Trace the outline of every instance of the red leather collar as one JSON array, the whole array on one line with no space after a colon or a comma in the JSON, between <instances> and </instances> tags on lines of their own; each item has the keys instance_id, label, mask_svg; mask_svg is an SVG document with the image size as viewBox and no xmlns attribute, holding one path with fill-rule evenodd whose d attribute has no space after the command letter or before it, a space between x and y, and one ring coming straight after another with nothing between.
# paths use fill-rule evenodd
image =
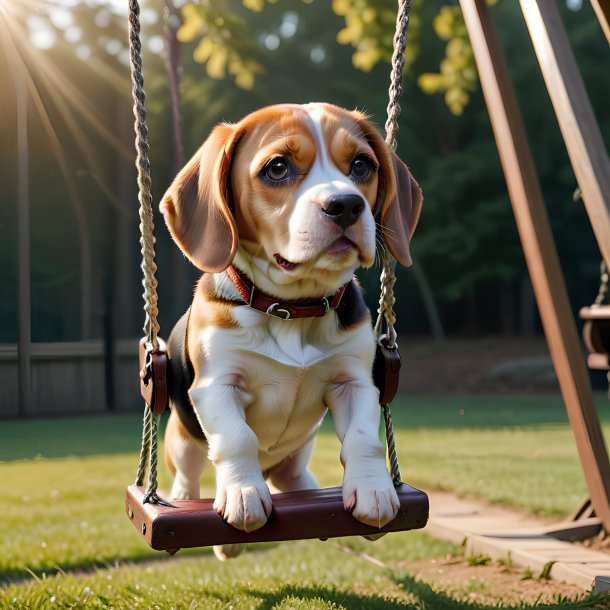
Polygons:
<instances>
[{"instance_id":1,"label":"red leather collar","mask_svg":"<svg viewBox=\"0 0 610 610\"><path fill-rule=\"evenodd\" d=\"M261 312L283 319L314 317L323 317L329 310L338 308L345 291L351 280L340 288L333 296L310 300L282 301L259 290L254 285L242 272L233 265L227 268L227 274L235 286L241 297L247 305Z\"/></svg>"}]
</instances>

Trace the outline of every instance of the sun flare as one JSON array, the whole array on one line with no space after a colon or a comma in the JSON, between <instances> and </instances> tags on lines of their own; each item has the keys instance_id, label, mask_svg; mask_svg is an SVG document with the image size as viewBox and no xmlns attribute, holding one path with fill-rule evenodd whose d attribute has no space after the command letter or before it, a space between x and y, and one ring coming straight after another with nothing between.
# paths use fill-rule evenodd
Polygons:
<instances>
[{"instance_id":1,"label":"sun flare","mask_svg":"<svg viewBox=\"0 0 610 610\"><path fill-rule=\"evenodd\" d=\"M120 155L130 159L130 152L109 128L94 100L83 90L68 64L62 65L62 54L81 60L88 70L94 71L97 77L119 92L128 92L123 56L118 56L114 66L101 58L95 47L104 41L98 36L85 34L85 30L96 22L109 25L114 16L112 5L99 5L96 9L89 6L89 15L80 15L90 19L77 21L75 6L86 6L71 0L0 0L0 46L4 65L1 72L4 81L1 86L8 97L22 85L26 91L27 103L35 110L63 171L65 164L58 135L60 131L54 124L50 114L57 113L87 160L92 160L91 141L84 133L81 123L97 133ZM119 55L124 50L118 38L112 38ZM91 18L93 24L87 23Z\"/></svg>"}]
</instances>

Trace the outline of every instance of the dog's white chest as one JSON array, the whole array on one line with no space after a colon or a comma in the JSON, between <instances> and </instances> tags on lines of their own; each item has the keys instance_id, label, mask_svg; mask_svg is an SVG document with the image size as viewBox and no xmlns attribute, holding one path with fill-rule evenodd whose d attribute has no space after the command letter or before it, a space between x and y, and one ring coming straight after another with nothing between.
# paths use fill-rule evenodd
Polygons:
<instances>
[{"instance_id":1,"label":"dog's white chest","mask_svg":"<svg viewBox=\"0 0 610 610\"><path fill-rule=\"evenodd\" d=\"M330 317L292 321L277 320L246 308L239 308L235 316L240 321L241 329L208 331L204 339L209 355L208 361L213 369L226 371L217 381L237 385L242 396L247 423L257 436L261 468L265 470L277 464L300 448L313 437L326 411L325 398L329 385L349 375L354 358L370 370L374 349L373 331L365 325L358 330L340 335L336 331L336 321Z\"/></svg>"},{"instance_id":2,"label":"dog's white chest","mask_svg":"<svg viewBox=\"0 0 610 610\"><path fill-rule=\"evenodd\" d=\"M241 307L233 314L244 330L239 340L243 350L266 357L276 363L291 367L308 369L323 360L330 358L344 350L343 341L330 342L329 337L336 337L334 323L330 316L320 319L283 320L274 318L247 307Z\"/></svg>"},{"instance_id":3,"label":"dog's white chest","mask_svg":"<svg viewBox=\"0 0 610 610\"><path fill-rule=\"evenodd\" d=\"M255 357L250 360L251 367L248 373L251 402L246 409L246 421L258 437L260 466L264 470L274 465L301 447L314 435L325 412L324 395L328 382L328 373L325 366L321 365L305 368L293 367L282 365L263 357Z\"/></svg>"}]
</instances>

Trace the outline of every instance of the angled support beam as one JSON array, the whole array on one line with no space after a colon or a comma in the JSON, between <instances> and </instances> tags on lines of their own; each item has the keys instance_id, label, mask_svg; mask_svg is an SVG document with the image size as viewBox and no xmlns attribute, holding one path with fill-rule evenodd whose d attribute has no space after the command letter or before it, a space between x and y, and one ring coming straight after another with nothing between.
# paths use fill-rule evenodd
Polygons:
<instances>
[{"instance_id":1,"label":"angled support beam","mask_svg":"<svg viewBox=\"0 0 610 610\"><path fill-rule=\"evenodd\" d=\"M515 94L508 72L505 59L489 14L486 0L460 0L461 6L472 45L517 225L549 348L574 436L589 493L594 507L606 530L610 532L610 465L574 320L568 298L542 194Z\"/></svg>"},{"instance_id":2,"label":"angled support beam","mask_svg":"<svg viewBox=\"0 0 610 610\"><path fill-rule=\"evenodd\" d=\"M591 0L591 4L594 9L603 31L610 45L610 0Z\"/></svg>"},{"instance_id":3,"label":"angled support beam","mask_svg":"<svg viewBox=\"0 0 610 610\"><path fill-rule=\"evenodd\" d=\"M596 119L555 1L551 0L520 0L521 7L549 95L551 99L572 166L582 193L582 198L601 252L605 261L610 264L610 160ZM605 0L606 11L610 12L609 2Z\"/></svg>"}]
</instances>

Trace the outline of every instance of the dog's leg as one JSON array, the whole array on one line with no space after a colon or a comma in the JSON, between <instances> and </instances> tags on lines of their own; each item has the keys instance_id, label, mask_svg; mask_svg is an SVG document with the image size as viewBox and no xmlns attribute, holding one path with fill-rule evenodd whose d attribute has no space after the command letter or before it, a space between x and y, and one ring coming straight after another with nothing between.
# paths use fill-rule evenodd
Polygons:
<instances>
[{"instance_id":1,"label":"dog's leg","mask_svg":"<svg viewBox=\"0 0 610 610\"><path fill-rule=\"evenodd\" d=\"M380 408L378 402L378 390L374 387L369 374L350 359L349 376L342 376L338 382L329 385L326 395L326 401L331 411L337 434L342 444L341 453L341 460L344 466L344 475L342 492L345 509L351 511L355 518L366 524L380 528L396 517L400 505L397 494L386 466L385 448L379 438Z\"/></svg>"},{"instance_id":2,"label":"dog's leg","mask_svg":"<svg viewBox=\"0 0 610 610\"><path fill-rule=\"evenodd\" d=\"M207 448L207 444L193 439L183 427L176 414L172 411L166 428L165 439L164 455L167 466L174 477L174 481L171 492L170 497L177 500L200 499L200 486L199 479L205 463ZM214 555L221 561L235 557L241 553L244 545L240 544L213 546Z\"/></svg>"},{"instance_id":3,"label":"dog's leg","mask_svg":"<svg viewBox=\"0 0 610 610\"><path fill-rule=\"evenodd\" d=\"M269 471L268 480L272 487L272 492L286 492L307 489L317 489L319 486L315 478L308 467L315 443L315 438L312 438L308 443L295 453L287 458Z\"/></svg>"},{"instance_id":4,"label":"dog's leg","mask_svg":"<svg viewBox=\"0 0 610 610\"><path fill-rule=\"evenodd\" d=\"M165 434L164 456L168 469L174 477L170 497L177 500L200 499L200 477L204 467L207 447L206 443L194 439L182 425L177 415L172 411L169 418Z\"/></svg>"},{"instance_id":5,"label":"dog's leg","mask_svg":"<svg viewBox=\"0 0 610 610\"><path fill-rule=\"evenodd\" d=\"M190 397L197 411L209 445L209 457L216 469L216 495L214 505L215 510L231 525L247 532L255 530L263 526L272 510L271 496L260 469L258 454L258 440L256 435L246 422L245 409L252 399L245 390L234 385L215 383L210 383L205 379L200 383L196 382L194 387L190 391Z\"/></svg>"},{"instance_id":6,"label":"dog's leg","mask_svg":"<svg viewBox=\"0 0 610 610\"><path fill-rule=\"evenodd\" d=\"M306 489L315 489L319 487L318 483L313 475L307 467L309 463L315 442L314 438L304 446L304 447L294 454L284 460L278 465L270 470L268 478L268 483L272 493L279 492L285 492ZM241 553L245 545L241 544L214 546L213 548L215 556L222 561L235 557Z\"/></svg>"}]
</instances>

